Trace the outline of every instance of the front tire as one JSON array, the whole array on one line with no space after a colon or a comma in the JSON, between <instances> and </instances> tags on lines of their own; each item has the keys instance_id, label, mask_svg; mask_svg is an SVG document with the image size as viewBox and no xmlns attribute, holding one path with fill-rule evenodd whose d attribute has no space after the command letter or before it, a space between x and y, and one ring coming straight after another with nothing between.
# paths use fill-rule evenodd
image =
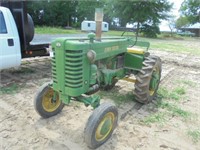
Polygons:
<instances>
[{"instance_id":1,"label":"front tire","mask_svg":"<svg viewBox=\"0 0 200 150\"><path fill-rule=\"evenodd\" d=\"M85 135L85 141L89 147L93 149L98 147L107 141L111 136L113 132L117 125L118 117L118 112L117 107L112 104L108 103L104 103L99 106L99 107L95 109L91 116L89 118L85 128L85 132L84 137Z\"/></svg>"},{"instance_id":2,"label":"front tire","mask_svg":"<svg viewBox=\"0 0 200 150\"><path fill-rule=\"evenodd\" d=\"M148 56L147 58L146 56L144 63L143 61L143 66L139 73L138 73L136 77L135 88L134 95L135 93L135 98L138 102L146 104L153 100L153 99L155 96L160 82L162 66L161 68L161 60L159 57L155 56Z\"/></svg>"},{"instance_id":3,"label":"front tire","mask_svg":"<svg viewBox=\"0 0 200 150\"><path fill-rule=\"evenodd\" d=\"M51 83L46 83L42 86L41 86L36 95L34 101L34 107L36 111L40 116L44 118L48 118L53 116L57 114L63 109L64 105L59 98L59 96L58 92L54 91L52 87L51 86L50 87ZM55 95L56 93L55 100L53 100L54 93Z\"/></svg>"}]
</instances>

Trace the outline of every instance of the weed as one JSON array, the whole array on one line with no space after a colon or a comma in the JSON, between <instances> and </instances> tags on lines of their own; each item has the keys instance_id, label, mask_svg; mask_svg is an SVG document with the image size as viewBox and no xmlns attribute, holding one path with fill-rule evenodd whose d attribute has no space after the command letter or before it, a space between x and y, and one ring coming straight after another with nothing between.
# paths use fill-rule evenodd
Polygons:
<instances>
[{"instance_id":1,"label":"weed","mask_svg":"<svg viewBox=\"0 0 200 150\"><path fill-rule=\"evenodd\" d=\"M157 107L168 110L172 115L173 116L177 116L181 117L185 119L189 118L191 115L191 113L182 109L175 105L168 102L159 101L157 104Z\"/></svg>"},{"instance_id":2,"label":"weed","mask_svg":"<svg viewBox=\"0 0 200 150\"><path fill-rule=\"evenodd\" d=\"M29 68L23 67L17 70L13 70L12 73L15 74L30 74L35 72L36 71Z\"/></svg>"},{"instance_id":3,"label":"weed","mask_svg":"<svg viewBox=\"0 0 200 150\"><path fill-rule=\"evenodd\" d=\"M119 106L124 103L130 100L133 100L134 96L132 93L128 93L124 94L120 93L117 91L115 90L117 89L112 89L112 90L108 92L109 91L100 91L99 90L98 95L100 95L100 97L103 97L108 98L114 100L114 103Z\"/></svg>"},{"instance_id":4,"label":"weed","mask_svg":"<svg viewBox=\"0 0 200 150\"><path fill-rule=\"evenodd\" d=\"M177 95L182 95L186 94L186 92L184 88L185 87L179 87L175 88L172 92L179 94Z\"/></svg>"},{"instance_id":5,"label":"weed","mask_svg":"<svg viewBox=\"0 0 200 150\"><path fill-rule=\"evenodd\" d=\"M184 87L176 87L178 88L173 89L175 90L169 91L165 88L160 88L158 91L158 95L162 98L176 100L176 101L180 100L181 96L185 94L186 92Z\"/></svg>"},{"instance_id":6,"label":"weed","mask_svg":"<svg viewBox=\"0 0 200 150\"><path fill-rule=\"evenodd\" d=\"M19 88L20 87L16 85L18 84L14 83L7 86L3 87L0 87L0 95L5 94L14 94L18 92Z\"/></svg>"},{"instance_id":7,"label":"weed","mask_svg":"<svg viewBox=\"0 0 200 150\"><path fill-rule=\"evenodd\" d=\"M198 129L194 130L189 130L187 133L188 136L191 137L193 142L196 143L200 140L200 130L196 130Z\"/></svg>"},{"instance_id":8,"label":"weed","mask_svg":"<svg viewBox=\"0 0 200 150\"><path fill-rule=\"evenodd\" d=\"M193 86L191 87L196 87L197 84L194 82L190 80L178 80L177 83L183 83L184 85Z\"/></svg>"},{"instance_id":9,"label":"weed","mask_svg":"<svg viewBox=\"0 0 200 150\"><path fill-rule=\"evenodd\" d=\"M142 122L147 125L149 125L149 124L158 122L161 123L165 121L166 119L165 120L166 114L162 113L155 113L157 114L153 114L143 119Z\"/></svg>"}]
</instances>

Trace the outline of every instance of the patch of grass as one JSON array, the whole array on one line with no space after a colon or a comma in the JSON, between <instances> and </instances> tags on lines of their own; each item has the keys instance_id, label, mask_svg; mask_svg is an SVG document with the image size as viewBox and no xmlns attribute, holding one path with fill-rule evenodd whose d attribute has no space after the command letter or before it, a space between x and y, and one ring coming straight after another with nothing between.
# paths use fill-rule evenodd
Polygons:
<instances>
[{"instance_id":1,"label":"patch of grass","mask_svg":"<svg viewBox=\"0 0 200 150\"><path fill-rule=\"evenodd\" d=\"M177 100L175 101L181 100L179 99L183 96L182 95L186 94L186 91L184 87L178 87L176 88L171 91L170 91L165 88L159 88L158 93L159 96L163 98L168 99Z\"/></svg>"},{"instance_id":2,"label":"patch of grass","mask_svg":"<svg viewBox=\"0 0 200 150\"><path fill-rule=\"evenodd\" d=\"M164 109L166 109L172 116L176 116L181 117L185 119L189 118L191 115L191 113L180 108L176 105L174 104L169 103L169 102L160 101L157 103L157 107Z\"/></svg>"},{"instance_id":3,"label":"patch of grass","mask_svg":"<svg viewBox=\"0 0 200 150\"><path fill-rule=\"evenodd\" d=\"M149 40L151 44L150 49L155 50L155 49L163 51L177 52L181 53L185 52L183 53L189 53L197 55L200 55L200 51L196 51L196 48L197 50L199 45L197 44L199 40L194 38L190 38L192 39L176 40L172 40L174 39L168 40L168 39L163 40L157 39L151 39ZM190 43L192 44L187 44Z\"/></svg>"},{"instance_id":4,"label":"patch of grass","mask_svg":"<svg viewBox=\"0 0 200 150\"><path fill-rule=\"evenodd\" d=\"M200 140L200 130L196 130L198 129L194 130L189 130L187 133L188 136L191 137L193 142L196 143Z\"/></svg>"},{"instance_id":5,"label":"patch of grass","mask_svg":"<svg viewBox=\"0 0 200 150\"><path fill-rule=\"evenodd\" d=\"M134 95L132 93L128 93L124 94L120 93L115 89L113 89L109 91L99 91L98 94L100 97L105 98L112 99L116 105L120 106L122 104L126 102L134 99Z\"/></svg>"},{"instance_id":6,"label":"patch of grass","mask_svg":"<svg viewBox=\"0 0 200 150\"><path fill-rule=\"evenodd\" d=\"M165 117L166 119L166 114L164 113L156 113L154 114L153 114L143 119L142 122L143 123L147 125L149 125L153 123L161 123L165 121L166 120Z\"/></svg>"},{"instance_id":7,"label":"patch of grass","mask_svg":"<svg viewBox=\"0 0 200 150\"><path fill-rule=\"evenodd\" d=\"M196 87L197 84L194 82L190 80L177 80L177 83L183 83L184 85L193 86L191 87Z\"/></svg>"},{"instance_id":8,"label":"patch of grass","mask_svg":"<svg viewBox=\"0 0 200 150\"><path fill-rule=\"evenodd\" d=\"M14 94L18 92L19 90L19 86L15 83L13 83L9 85L4 87L0 87L0 95L7 94Z\"/></svg>"},{"instance_id":9,"label":"patch of grass","mask_svg":"<svg viewBox=\"0 0 200 150\"><path fill-rule=\"evenodd\" d=\"M36 34L79 34L83 33L79 30L71 29L70 30L68 29L69 30L59 27L55 27L41 26L42 27L37 26L35 29Z\"/></svg>"},{"instance_id":10,"label":"patch of grass","mask_svg":"<svg viewBox=\"0 0 200 150\"><path fill-rule=\"evenodd\" d=\"M13 74L30 74L35 72L35 70L33 70L30 68L23 67L17 70L13 70L12 73Z\"/></svg>"}]
</instances>

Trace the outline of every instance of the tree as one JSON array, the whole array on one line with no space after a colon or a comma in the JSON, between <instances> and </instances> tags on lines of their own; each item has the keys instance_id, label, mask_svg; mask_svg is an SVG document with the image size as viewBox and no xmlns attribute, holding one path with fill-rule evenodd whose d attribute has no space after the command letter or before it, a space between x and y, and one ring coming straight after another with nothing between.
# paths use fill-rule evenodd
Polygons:
<instances>
[{"instance_id":1,"label":"tree","mask_svg":"<svg viewBox=\"0 0 200 150\"><path fill-rule=\"evenodd\" d=\"M89 20L94 20L95 12L95 8L103 8L104 14L104 21L108 22L110 25L112 21L112 17L110 16L109 15L109 11L107 11L109 8L106 2L106 0L92 0L94 1L89 0L85 0L83 1L78 1L78 4L76 8L77 13L77 17L78 21L79 24L86 19Z\"/></svg>"},{"instance_id":2,"label":"tree","mask_svg":"<svg viewBox=\"0 0 200 150\"><path fill-rule=\"evenodd\" d=\"M176 29L180 29L182 27L190 24L190 22L189 22L188 18L189 17L181 16L176 20L175 25Z\"/></svg>"},{"instance_id":3,"label":"tree","mask_svg":"<svg viewBox=\"0 0 200 150\"><path fill-rule=\"evenodd\" d=\"M136 37L137 37L139 30L143 23L149 26L147 27L156 25L161 22L159 21L162 19L166 19L170 16L166 13L169 12L172 7L172 4L167 1L161 0L155 0L147 1L143 0L139 1L132 0L124 1L119 0L115 0L115 1L110 2L111 11L110 13L114 12L113 13L113 17L118 17L121 21L121 25L125 26L128 23L137 23Z\"/></svg>"},{"instance_id":4,"label":"tree","mask_svg":"<svg viewBox=\"0 0 200 150\"><path fill-rule=\"evenodd\" d=\"M146 38L147 37L156 38L158 33L159 35L160 33L160 31L158 25L154 24L153 25L143 24L141 27L141 31L139 32L142 32Z\"/></svg>"},{"instance_id":5,"label":"tree","mask_svg":"<svg viewBox=\"0 0 200 150\"><path fill-rule=\"evenodd\" d=\"M77 3L77 1L73 0L55 1L51 0L45 1L28 1L28 10L31 15L33 18L35 24L38 25L58 26L71 26L74 20L72 19L76 17L76 11L75 7Z\"/></svg>"},{"instance_id":6,"label":"tree","mask_svg":"<svg viewBox=\"0 0 200 150\"><path fill-rule=\"evenodd\" d=\"M176 27L176 25L175 16L172 15L168 20L168 24L171 34L171 38L173 36L173 32Z\"/></svg>"},{"instance_id":7,"label":"tree","mask_svg":"<svg viewBox=\"0 0 200 150\"><path fill-rule=\"evenodd\" d=\"M195 23L200 22L200 1L198 0L184 0L181 6L180 10L183 15L185 15L190 23Z\"/></svg>"}]
</instances>

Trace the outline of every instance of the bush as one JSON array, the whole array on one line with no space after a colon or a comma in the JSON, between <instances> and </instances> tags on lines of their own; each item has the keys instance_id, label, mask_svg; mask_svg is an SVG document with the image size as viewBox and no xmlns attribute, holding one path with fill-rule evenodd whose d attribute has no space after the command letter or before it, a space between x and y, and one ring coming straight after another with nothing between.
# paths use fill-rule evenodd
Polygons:
<instances>
[{"instance_id":1,"label":"bush","mask_svg":"<svg viewBox=\"0 0 200 150\"><path fill-rule=\"evenodd\" d=\"M143 34L145 37L156 38L158 33L159 35L160 33L160 31L158 26L157 25L153 25L143 24L141 28L140 32L143 33Z\"/></svg>"}]
</instances>

